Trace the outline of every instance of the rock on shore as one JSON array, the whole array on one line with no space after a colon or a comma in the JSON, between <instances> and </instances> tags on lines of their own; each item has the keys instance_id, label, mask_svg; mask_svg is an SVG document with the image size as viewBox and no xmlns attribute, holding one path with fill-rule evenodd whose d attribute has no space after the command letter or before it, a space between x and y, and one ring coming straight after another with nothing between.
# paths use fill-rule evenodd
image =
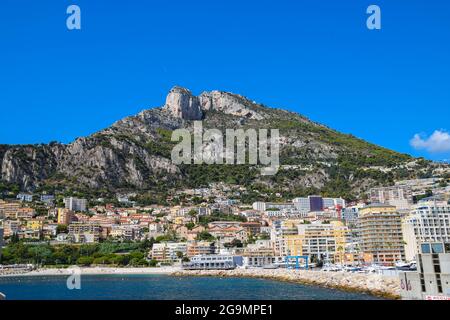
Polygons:
<instances>
[{"instance_id":1,"label":"rock on shore","mask_svg":"<svg viewBox=\"0 0 450 320\"><path fill-rule=\"evenodd\" d=\"M394 277L388 277L377 274L365 274L342 272L335 272L313 271L285 269L236 269L232 270L184 270L173 273L174 276L207 276L230 277L238 277L259 278L313 285L343 290L370 294L386 298L395 299L400 299L400 285L398 279Z\"/></svg>"}]
</instances>

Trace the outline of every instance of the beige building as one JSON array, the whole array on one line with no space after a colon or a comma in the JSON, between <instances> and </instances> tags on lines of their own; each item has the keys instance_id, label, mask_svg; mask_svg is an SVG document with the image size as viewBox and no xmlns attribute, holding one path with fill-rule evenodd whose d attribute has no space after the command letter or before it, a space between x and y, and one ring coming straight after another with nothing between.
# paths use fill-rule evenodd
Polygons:
<instances>
[{"instance_id":1,"label":"beige building","mask_svg":"<svg viewBox=\"0 0 450 320\"><path fill-rule=\"evenodd\" d=\"M200 241L191 241L193 242L188 242L187 247L187 257L191 257L199 255L209 255L214 254L216 250L214 242Z\"/></svg>"},{"instance_id":2,"label":"beige building","mask_svg":"<svg viewBox=\"0 0 450 320\"><path fill-rule=\"evenodd\" d=\"M344 259L346 245L346 241L349 230L341 221L332 221L329 223L318 222L306 224L299 220L284 220L281 227L280 233L273 238L274 242L274 250L277 255L282 256L292 255L293 256L307 256L312 260L321 260L328 262L342 263Z\"/></svg>"},{"instance_id":3,"label":"beige building","mask_svg":"<svg viewBox=\"0 0 450 320\"><path fill-rule=\"evenodd\" d=\"M101 230L100 224L90 223L73 223L68 226L69 231L69 235L75 243L94 243L99 242Z\"/></svg>"},{"instance_id":4,"label":"beige building","mask_svg":"<svg viewBox=\"0 0 450 320\"><path fill-rule=\"evenodd\" d=\"M17 215L17 211L21 208L21 204L18 202L8 202L1 200L0 201L0 218L8 219L16 219Z\"/></svg>"},{"instance_id":5,"label":"beige building","mask_svg":"<svg viewBox=\"0 0 450 320\"><path fill-rule=\"evenodd\" d=\"M366 257L370 257L368 262L373 262L385 265L394 265L396 261L401 261L405 260L404 243L403 241L401 215L394 206L379 204L373 204L360 209L358 223L361 246L361 250Z\"/></svg>"}]
</instances>

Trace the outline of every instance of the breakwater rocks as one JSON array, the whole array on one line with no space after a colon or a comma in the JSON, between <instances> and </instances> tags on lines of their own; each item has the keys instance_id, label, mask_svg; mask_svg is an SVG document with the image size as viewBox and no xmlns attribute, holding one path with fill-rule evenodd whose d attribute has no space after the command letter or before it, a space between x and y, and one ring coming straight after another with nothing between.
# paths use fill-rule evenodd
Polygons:
<instances>
[{"instance_id":1,"label":"breakwater rocks","mask_svg":"<svg viewBox=\"0 0 450 320\"><path fill-rule=\"evenodd\" d=\"M400 285L399 280L395 277L389 277L377 274L366 274L343 272L331 272L287 269L236 269L232 270L183 270L172 273L173 276L203 276L226 277L236 277L259 278L298 283L302 284L319 286L353 292L365 293L389 299L400 299Z\"/></svg>"}]
</instances>

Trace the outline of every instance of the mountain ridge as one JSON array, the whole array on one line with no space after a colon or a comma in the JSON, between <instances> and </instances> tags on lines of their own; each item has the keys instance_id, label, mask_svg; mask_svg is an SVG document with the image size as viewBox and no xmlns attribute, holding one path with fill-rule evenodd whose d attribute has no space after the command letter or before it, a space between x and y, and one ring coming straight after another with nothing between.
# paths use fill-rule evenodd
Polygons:
<instances>
[{"instance_id":1,"label":"mountain ridge","mask_svg":"<svg viewBox=\"0 0 450 320\"><path fill-rule=\"evenodd\" d=\"M432 175L436 164L369 143L351 135L343 134L319 123L314 122L300 114L281 109L270 108L240 95L222 91L204 92L195 97L188 89L176 86L169 91L164 106L144 110L135 115L118 120L109 127L67 144L55 143L32 145L0 145L0 181L6 184L13 184L25 191L46 189L57 190L88 190L114 192L129 190L147 192L152 190L167 191L174 188L205 185L209 180L240 184L250 187L266 188L298 194L311 190L328 193L333 190L346 196L359 194L368 187L391 182L400 178L412 178ZM256 167L247 165L223 166L174 165L170 160L170 151L174 144L170 138L172 131L183 127L192 131L193 121L203 121L204 128L229 129L267 128L280 130L280 157L281 171L274 177L261 178L257 173Z\"/></svg>"}]
</instances>

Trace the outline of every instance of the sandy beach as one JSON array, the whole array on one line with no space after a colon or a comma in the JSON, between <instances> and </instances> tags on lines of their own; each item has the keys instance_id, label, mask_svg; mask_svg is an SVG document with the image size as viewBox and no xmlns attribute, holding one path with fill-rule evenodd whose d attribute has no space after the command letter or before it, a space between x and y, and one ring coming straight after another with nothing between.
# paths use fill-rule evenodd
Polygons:
<instances>
[{"instance_id":1,"label":"sandy beach","mask_svg":"<svg viewBox=\"0 0 450 320\"><path fill-rule=\"evenodd\" d=\"M142 275L147 274L170 274L181 271L179 267L169 267L147 268L125 268L103 267L86 267L81 269L80 267L81 275L112 275L116 274L129 275L138 274ZM38 276L47 276L70 275L73 273L73 269L67 268L68 269L58 268L44 268L24 273L0 274L0 277L15 277Z\"/></svg>"}]
</instances>

